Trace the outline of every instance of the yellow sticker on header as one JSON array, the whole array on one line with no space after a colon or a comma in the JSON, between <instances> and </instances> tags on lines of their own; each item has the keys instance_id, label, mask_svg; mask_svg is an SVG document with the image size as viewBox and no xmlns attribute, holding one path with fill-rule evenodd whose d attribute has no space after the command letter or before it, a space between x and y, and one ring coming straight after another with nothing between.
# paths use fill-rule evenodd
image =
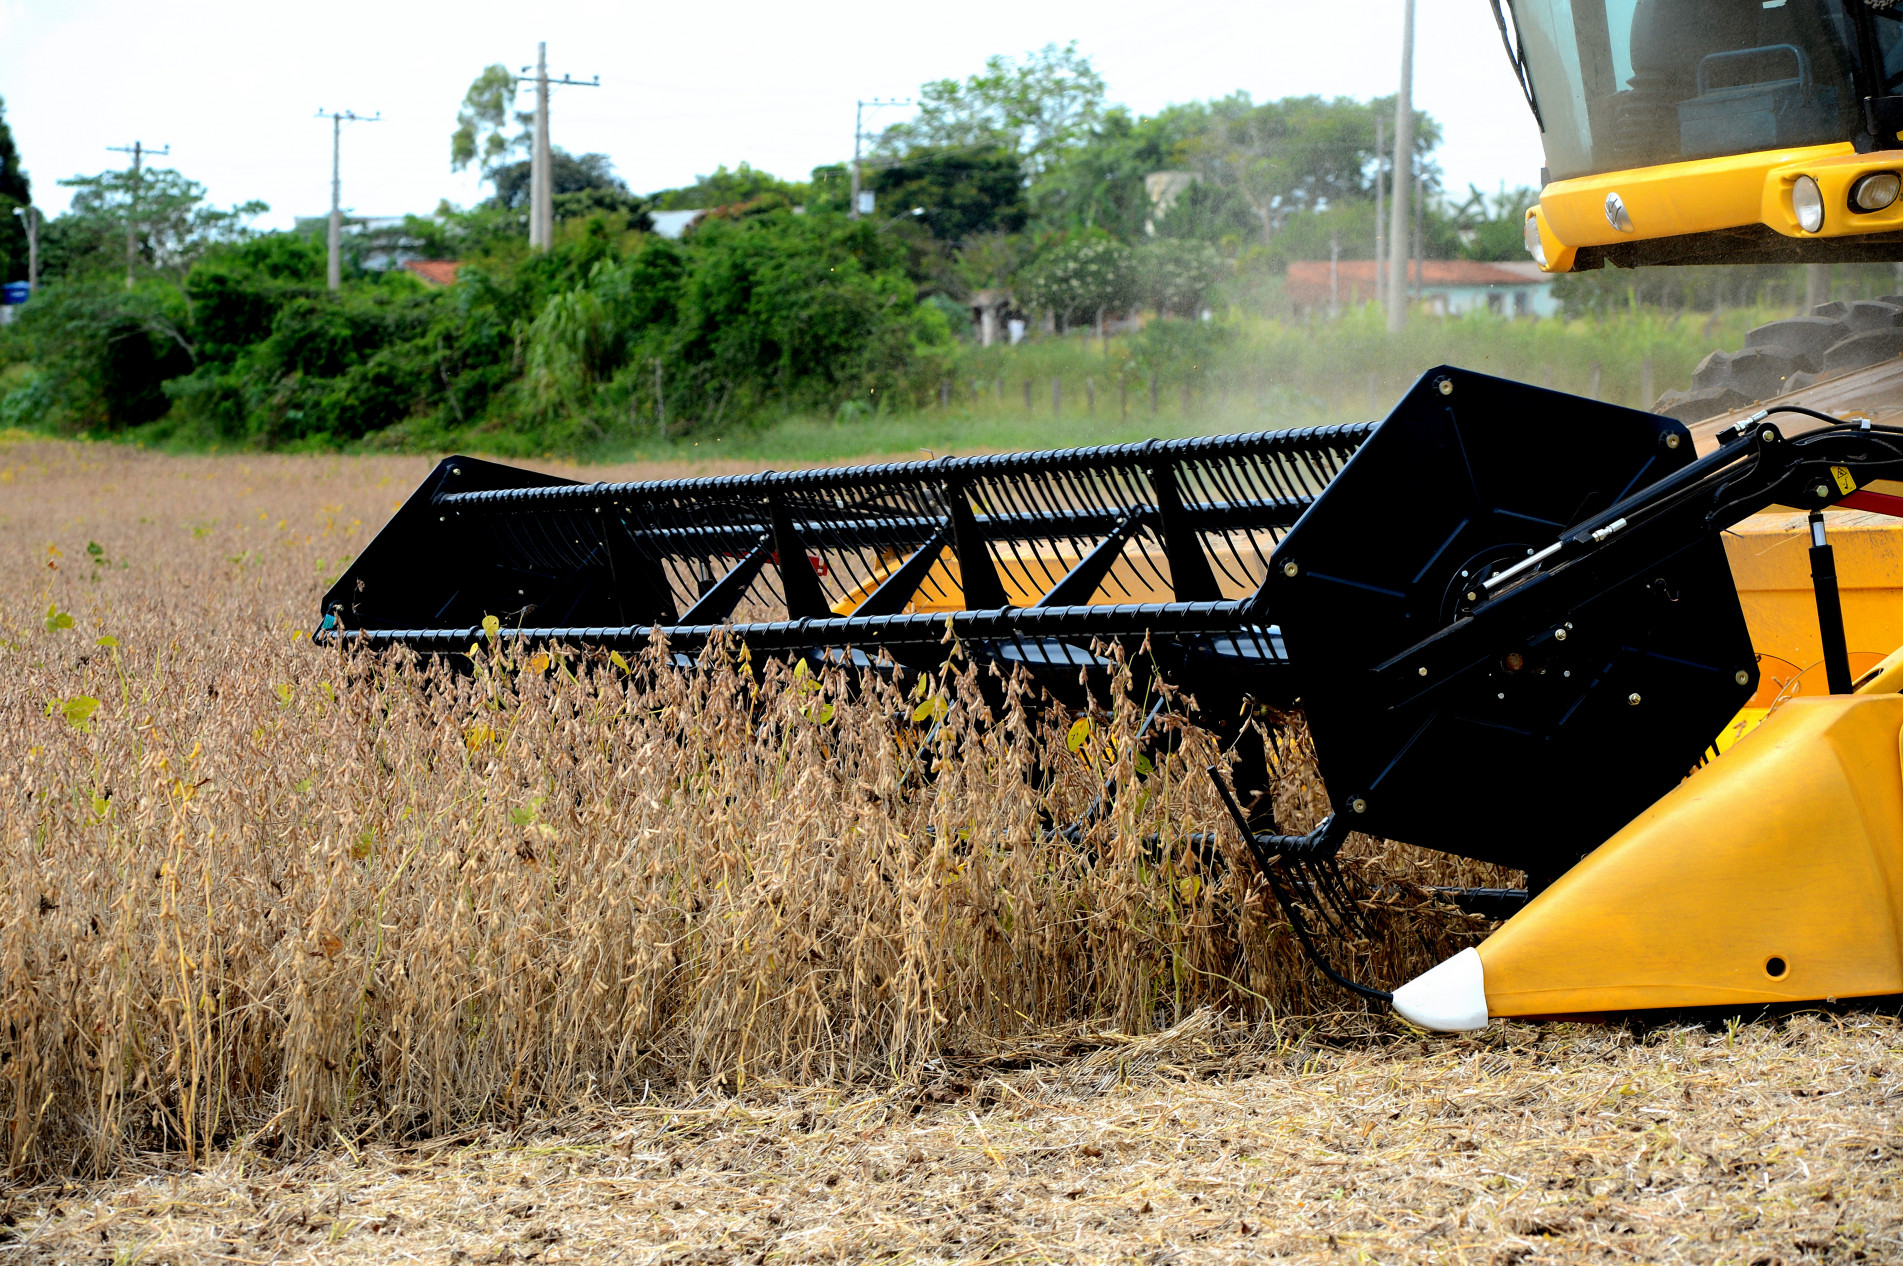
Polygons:
<instances>
[{"instance_id":1,"label":"yellow sticker on header","mask_svg":"<svg viewBox=\"0 0 1903 1266\"><path fill-rule=\"evenodd\" d=\"M1832 466L1830 470L1838 488L1839 492L1846 495L1855 491L1858 486L1847 468L1843 466Z\"/></svg>"}]
</instances>

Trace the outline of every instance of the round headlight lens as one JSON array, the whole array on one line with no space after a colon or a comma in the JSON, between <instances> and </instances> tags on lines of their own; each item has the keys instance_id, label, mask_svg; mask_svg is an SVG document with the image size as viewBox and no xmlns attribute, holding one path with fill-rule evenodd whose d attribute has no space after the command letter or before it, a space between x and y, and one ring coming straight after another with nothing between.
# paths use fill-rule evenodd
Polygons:
<instances>
[{"instance_id":1,"label":"round headlight lens","mask_svg":"<svg viewBox=\"0 0 1903 1266\"><path fill-rule=\"evenodd\" d=\"M1524 220L1524 244L1529 255L1543 268L1547 266L1547 261L1536 215L1529 213Z\"/></svg>"},{"instance_id":2,"label":"round headlight lens","mask_svg":"<svg viewBox=\"0 0 1903 1266\"><path fill-rule=\"evenodd\" d=\"M1824 222L1824 203L1816 180L1806 175L1801 175L1794 181L1791 192L1792 207L1802 231L1813 233L1820 231Z\"/></svg>"},{"instance_id":3,"label":"round headlight lens","mask_svg":"<svg viewBox=\"0 0 1903 1266\"><path fill-rule=\"evenodd\" d=\"M1885 209L1895 203L1903 192L1903 177L1893 172L1875 172L1862 177L1852 186L1851 201L1852 209L1864 212L1873 212Z\"/></svg>"}]
</instances>

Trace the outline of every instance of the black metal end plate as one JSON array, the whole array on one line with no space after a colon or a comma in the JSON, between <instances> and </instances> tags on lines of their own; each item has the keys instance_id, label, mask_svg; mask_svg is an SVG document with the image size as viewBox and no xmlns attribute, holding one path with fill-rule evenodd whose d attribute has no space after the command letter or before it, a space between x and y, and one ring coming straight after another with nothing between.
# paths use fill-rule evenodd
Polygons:
<instances>
[{"instance_id":1,"label":"black metal end plate","mask_svg":"<svg viewBox=\"0 0 1903 1266\"><path fill-rule=\"evenodd\" d=\"M467 525L434 506L438 492L479 492L513 488L567 486L577 482L459 454L442 460L325 595L321 610L347 628L391 628L466 627L479 624L485 615L513 614L525 607L548 606L551 595L573 579L567 575L511 565L512 553L473 537ZM620 623L611 606L599 600L567 621L576 624ZM606 567L584 569L583 584Z\"/></svg>"},{"instance_id":2,"label":"black metal end plate","mask_svg":"<svg viewBox=\"0 0 1903 1266\"><path fill-rule=\"evenodd\" d=\"M1720 540L1712 534L1624 560L1618 572L1586 559L1490 599L1478 581L1553 543L1563 532L1694 459L1690 435L1672 419L1445 367L1426 373L1275 550L1263 600L1280 624L1333 806L1367 832L1549 876L1571 865L1681 780L1755 687L1754 655Z\"/></svg>"}]
</instances>

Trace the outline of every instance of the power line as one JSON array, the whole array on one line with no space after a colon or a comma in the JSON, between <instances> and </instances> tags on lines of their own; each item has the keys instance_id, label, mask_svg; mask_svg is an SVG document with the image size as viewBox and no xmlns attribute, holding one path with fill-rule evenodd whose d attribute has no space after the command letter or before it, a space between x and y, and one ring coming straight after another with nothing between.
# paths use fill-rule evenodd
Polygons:
<instances>
[{"instance_id":1,"label":"power line","mask_svg":"<svg viewBox=\"0 0 1903 1266\"><path fill-rule=\"evenodd\" d=\"M374 116L356 116L353 111L327 112L320 108L315 117L330 119L333 123L333 155L332 196L327 235L328 251L328 288L335 293L341 289L341 233L342 217L340 201L340 158L341 126L343 122L381 122L380 111Z\"/></svg>"},{"instance_id":2,"label":"power line","mask_svg":"<svg viewBox=\"0 0 1903 1266\"><path fill-rule=\"evenodd\" d=\"M600 86L599 74L589 81L577 80L566 74L560 80L550 80L547 73L546 42L539 42L536 66L523 68L523 74L516 77L516 83L534 83L536 90L535 126L531 148L530 212L529 243L532 250L548 250L552 244L552 187L549 118L549 89L555 86Z\"/></svg>"},{"instance_id":3,"label":"power line","mask_svg":"<svg viewBox=\"0 0 1903 1266\"><path fill-rule=\"evenodd\" d=\"M106 147L109 152L130 153L132 157L130 192L127 213L126 260L126 289L131 290L134 284L134 270L137 257L137 235L138 223L137 214L143 157L147 155L169 156L169 143L162 149L152 149L145 147L141 141L135 140L130 147Z\"/></svg>"}]
</instances>

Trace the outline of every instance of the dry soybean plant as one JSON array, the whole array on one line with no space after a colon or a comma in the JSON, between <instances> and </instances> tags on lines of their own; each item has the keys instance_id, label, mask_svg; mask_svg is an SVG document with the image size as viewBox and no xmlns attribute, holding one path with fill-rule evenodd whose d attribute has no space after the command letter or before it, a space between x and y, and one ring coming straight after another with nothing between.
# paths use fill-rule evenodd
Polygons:
<instances>
[{"instance_id":1,"label":"dry soybean plant","mask_svg":"<svg viewBox=\"0 0 1903 1266\"><path fill-rule=\"evenodd\" d=\"M318 592L423 469L404 459L162 458L127 449L0 443L0 821L8 880L0 916L0 1139L13 1172L101 1172L131 1152L160 1147L200 1158L227 1142L412 1136L584 1103L769 1078L813 1083L907 1081L937 1056L1078 1025L1150 1033L1210 1006L1247 1018L1345 1005L1304 964L1201 772L1218 755L1202 732L1183 727L1139 762L1137 704L1079 717L1029 706L1025 687L959 655L937 675L848 681L836 672L752 661L743 645L714 645L694 671L675 670L663 646L630 658L475 646L457 663L315 648L302 633ZM1404 977L1480 930L1426 901L1420 884L1485 877L1392 845L1356 840L1351 871L1376 913L1348 963L1377 980ZM1281 820L1299 828L1318 814L1319 792L1291 717ZM1082 836L1063 832L1116 786Z\"/></svg>"}]
</instances>

